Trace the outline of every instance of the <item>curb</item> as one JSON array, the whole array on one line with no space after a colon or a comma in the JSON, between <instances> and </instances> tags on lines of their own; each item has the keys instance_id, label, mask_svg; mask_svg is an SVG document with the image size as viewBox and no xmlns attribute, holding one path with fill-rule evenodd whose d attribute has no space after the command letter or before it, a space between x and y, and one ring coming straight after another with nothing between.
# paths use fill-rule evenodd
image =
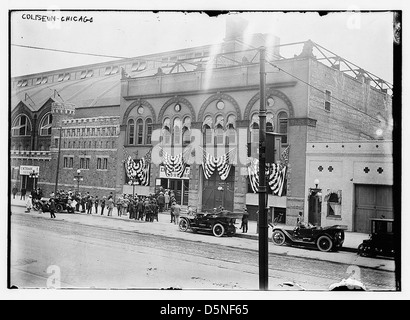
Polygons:
<instances>
[{"instance_id":1,"label":"curb","mask_svg":"<svg viewBox=\"0 0 410 320\"><path fill-rule=\"evenodd\" d=\"M257 234L255 235L240 233L235 233L234 237L249 239L253 240L257 240L259 239ZM338 250L341 251L354 253L358 252L357 248L343 247L343 246ZM118 218L114 218L111 216L109 217L105 215L102 216L98 214L91 214L94 216L102 217L124 221L128 221L130 222L134 220L128 219ZM14 206L25 207L25 205L23 204L12 204L10 201L10 206ZM77 212L73 213L63 213L66 214L74 214L83 215L80 213ZM161 215L165 215L167 214L163 214Z\"/></svg>"}]
</instances>

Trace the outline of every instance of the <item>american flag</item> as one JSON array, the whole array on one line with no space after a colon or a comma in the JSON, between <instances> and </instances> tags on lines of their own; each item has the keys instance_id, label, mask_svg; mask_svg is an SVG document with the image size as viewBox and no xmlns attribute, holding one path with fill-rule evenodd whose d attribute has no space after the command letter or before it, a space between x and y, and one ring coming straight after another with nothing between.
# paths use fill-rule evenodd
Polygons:
<instances>
[{"instance_id":1,"label":"american flag","mask_svg":"<svg viewBox=\"0 0 410 320\"><path fill-rule=\"evenodd\" d=\"M267 164L265 171L267 179L267 183L273 192L274 195L282 196L284 192L284 187L286 182L286 178L287 166L281 163L279 164L271 164L269 167ZM259 189L259 159L253 158L248 166L248 175L251 186L254 193L257 193Z\"/></svg>"},{"instance_id":2,"label":"american flag","mask_svg":"<svg viewBox=\"0 0 410 320\"><path fill-rule=\"evenodd\" d=\"M126 173L129 181L136 179L140 185L145 186L149 186L150 182L151 155L152 149L142 158L136 161L134 161L130 155L127 156L125 162L124 161Z\"/></svg>"}]
</instances>

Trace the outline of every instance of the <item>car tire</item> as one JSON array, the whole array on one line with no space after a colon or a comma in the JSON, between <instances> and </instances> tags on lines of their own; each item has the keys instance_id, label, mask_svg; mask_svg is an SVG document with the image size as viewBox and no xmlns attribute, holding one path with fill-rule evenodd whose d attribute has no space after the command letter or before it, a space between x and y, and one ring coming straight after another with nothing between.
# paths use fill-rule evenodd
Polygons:
<instances>
[{"instance_id":1,"label":"car tire","mask_svg":"<svg viewBox=\"0 0 410 320\"><path fill-rule=\"evenodd\" d=\"M57 204L56 207L56 212L59 213L63 211L63 206L61 204Z\"/></svg>"},{"instance_id":2,"label":"car tire","mask_svg":"<svg viewBox=\"0 0 410 320\"><path fill-rule=\"evenodd\" d=\"M331 251L333 246L333 242L330 237L326 235L323 235L318 238L316 243L319 250L323 252L327 252Z\"/></svg>"},{"instance_id":3,"label":"car tire","mask_svg":"<svg viewBox=\"0 0 410 320\"><path fill-rule=\"evenodd\" d=\"M217 223L213 226L212 231L214 236L218 237L222 237L224 235L225 231L225 229L223 225L219 223Z\"/></svg>"},{"instance_id":4,"label":"car tire","mask_svg":"<svg viewBox=\"0 0 410 320\"><path fill-rule=\"evenodd\" d=\"M189 224L187 220L185 219L181 219L179 223L179 230L183 232L186 232L189 228Z\"/></svg>"},{"instance_id":5,"label":"car tire","mask_svg":"<svg viewBox=\"0 0 410 320\"><path fill-rule=\"evenodd\" d=\"M280 246L286 243L286 237L283 231L279 230L274 230L272 234L272 242L276 245Z\"/></svg>"}]
</instances>

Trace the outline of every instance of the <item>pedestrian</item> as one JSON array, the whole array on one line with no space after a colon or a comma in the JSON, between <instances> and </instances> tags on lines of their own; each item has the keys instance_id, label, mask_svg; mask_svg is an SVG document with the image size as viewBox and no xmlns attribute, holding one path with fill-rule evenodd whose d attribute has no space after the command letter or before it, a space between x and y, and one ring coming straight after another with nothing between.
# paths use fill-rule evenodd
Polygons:
<instances>
[{"instance_id":1,"label":"pedestrian","mask_svg":"<svg viewBox=\"0 0 410 320\"><path fill-rule=\"evenodd\" d=\"M15 197L18 191L18 189L16 185L15 184L12 190L13 198L14 200L15 198Z\"/></svg>"},{"instance_id":2,"label":"pedestrian","mask_svg":"<svg viewBox=\"0 0 410 320\"><path fill-rule=\"evenodd\" d=\"M76 197L74 198L76 203L75 207L75 211L78 212L80 211L81 195L82 194L78 193L74 196Z\"/></svg>"},{"instance_id":3,"label":"pedestrian","mask_svg":"<svg viewBox=\"0 0 410 320\"><path fill-rule=\"evenodd\" d=\"M129 212L129 205L130 201L129 197L131 196L126 197L128 196L124 194L123 199L121 204L122 206L122 212L121 210L122 215L127 215L127 212Z\"/></svg>"},{"instance_id":4,"label":"pedestrian","mask_svg":"<svg viewBox=\"0 0 410 320\"><path fill-rule=\"evenodd\" d=\"M174 214L175 218L174 219L174 223L178 225L179 223L179 218L181 210L181 209L180 205L175 202L173 204L174 210Z\"/></svg>"},{"instance_id":5,"label":"pedestrian","mask_svg":"<svg viewBox=\"0 0 410 320\"><path fill-rule=\"evenodd\" d=\"M103 215L104 210L106 202L106 196L103 196L103 197L100 202L101 210L101 215Z\"/></svg>"},{"instance_id":6,"label":"pedestrian","mask_svg":"<svg viewBox=\"0 0 410 320\"><path fill-rule=\"evenodd\" d=\"M170 201L170 197L168 191L166 191L164 195L165 210L167 211L168 210L170 206L169 207Z\"/></svg>"},{"instance_id":7,"label":"pedestrian","mask_svg":"<svg viewBox=\"0 0 410 320\"><path fill-rule=\"evenodd\" d=\"M158 196L157 201L158 205L159 213L162 213L165 206L165 197L163 193L164 192L160 192Z\"/></svg>"},{"instance_id":8,"label":"pedestrian","mask_svg":"<svg viewBox=\"0 0 410 320\"><path fill-rule=\"evenodd\" d=\"M49 208L50 212L50 218L56 218L55 213L56 208L55 203L55 202L54 198L51 198L49 202L50 202Z\"/></svg>"},{"instance_id":9,"label":"pedestrian","mask_svg":"<svg viewBox=\"0 0 410 320\"><path fill-rule=\"evenodd\" d=\"M116 202L117 211L117 215L121 217L122 213L123 203L122 204L123 200L122 196L121 196L119 197L118 198Z\"/></svg>"},{"instance_id":10,"label":"pedestrian","mask_svg":"<svg viewBox=\"0 0 410 320\"><path fill-rule=\"evenodd\" d=\"M110 196L107 201L108 216L112 216L112 212L114 207L114 198L113 200L112 196Z\"/></svg>"},{"instance_id":11,"label":"pedestrian","mask_svg":"<svg viewBox=\"0 0 410 320\"><path fill-rule=\"evenodd\" d=\"M174 204L171 204L170 209L171 220L170 223L174 223L173 222L175 223L175 219L174 210L175 206L174 208Z\"/></svg>"},{"instance_id":12,"label":"pedestrian","mask_svg":"<svg viewBox=\"0 0 410 320\"><path fill-rule=\"evenodd\" d=\"M148 198L146 198L144 207L145 221L149 222L151 219L151 205Z\"/></svg>"},{"instance_id":13,"label":"pedestrian","mask_svg":"<svg viewBox=\"0 0 410 320\"><path fill-rule=\"evenodd\" d=\"M98 214L98 209L99 201L98 196L96 196L94 202L95 209L95 213Z\"/></svg>"},{"instance_id":14,"label":"pedestrian","mask_svg":"<svg viewBox=\"0 0 410 320\"><path fill-rule=\"evenodd\" d=\"M244 212L242 218L241 228L243 233L247 233L248 229L248 226L249 214L246 207L245 209L244 207Z\"/></svg>"},{"instance_id":15,"label":"pedestrian","mask_svg":"<svg viewBox=\"0 0 410 320\"><path fill-rule=\"evenodd\" d=\"M87 199L86 195L83 195L81 198L81 212L84 213L86 212L86 207Z\"/></svg>"},{"instance_id":16,"label":"pedestrian","mask_svg":"<svg viewBox=\"0 0 410 320\"><path fill-rule=\"evenodd\" d=\"M137 209L138 215L137 219L142 221L143 220L144 212L144 203L142 199L142 198L141 196L138 200Z\"/></svg>"},{"instance_id":17,"label":"pedestrian","mask_svg":"<svg viewBox=\"0 0 410 320\"><path fill-rule=\"evenodd\" d=\"M26 192L26 188L22 187L24 188L21 188L21 196L20 200L25 200Z\"/></svg>"},{"instance_id":18,"label":"pedestrian","mask_svg":"<svg viewBox=\"0 0 410 320\"><path fill-rule=\"evenodd\" d=\"M158 209L159 211L158 207L157 202L154 198L151 203L152 210L151 219L151 223L152 221L153 223L154 219L158 222Z\"/></svg>"},{"instance_id":19,"label":"pedestrian","mask_svg":"<svg viewBox=\"0 0 410 320\"><path fill-rule=\"evenodd\" d=\"M33 196L29 195L26 201L26 211L24 212L29 213L32 208L32 197Z\"/></svg>"},{"instance_id":20,"label":"pedestrian","mask_svg":"<svg viewBox=\"0 0 410 320\"><path fill-rule=\"evenodd\" d=\"M91 197L88 197L86 204L87 212L87 214L92 214L93 198L94 197L89 196Z\"/></svg>"}]
</instances>

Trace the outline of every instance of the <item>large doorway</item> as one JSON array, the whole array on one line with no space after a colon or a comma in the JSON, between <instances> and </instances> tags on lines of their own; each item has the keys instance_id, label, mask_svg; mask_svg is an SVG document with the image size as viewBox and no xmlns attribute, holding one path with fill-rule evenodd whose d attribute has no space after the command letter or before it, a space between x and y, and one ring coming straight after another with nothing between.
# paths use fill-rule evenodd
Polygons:
<instances>
[{"instance_id":1,"label":"large doorway","mask_svg":"<svg viewBox=\"0 0 410 320\"><path fill-rule=\"evenodd\" d=\"M177 203L184 206L188 205L189 187L189 180L187 179L163 179L165 178L161 179L161 185L164 189L168 189L172 192L174 193Z\"/></svg>"},{"instance_id":2,"label":"large doorway","mask_svg":"<svg viewBox=\"0 0 410 320\"><path fill-rule=\"evenodd\" d=\"M216 169L213 175L208 179L203 179L202 206L202 210L205 211L211 212L214 208L218 208L220 206L224 207L227 211L233 211L234 199L234 184L235 170L233 165L230 170L229 174L226 180L222 180Z\"/></svg>"},{"instance_id":3,"label":"large doorway","mask_svg":"<svg viewBox=\"0 0 410 320\"><path fill-rule=\"evenodd\" d=\"M310 190L310 194L308 200L308 222L316 226L321 226L321 211L322 203L321 190Z\"/></svg>"},{"instance_id":4,"label":"large doorway","mask_svg":"<svg viewBox=\"0 0 410 320\"><path fill-rule=\"evenodd\" d=\"M370 223L370 219L375 218L380 218L393 219L393 191L392 186L376 185L355 185L355 202L354 225L354 232L368 233L371 232Z\"/></svg>"}]
</instances>

